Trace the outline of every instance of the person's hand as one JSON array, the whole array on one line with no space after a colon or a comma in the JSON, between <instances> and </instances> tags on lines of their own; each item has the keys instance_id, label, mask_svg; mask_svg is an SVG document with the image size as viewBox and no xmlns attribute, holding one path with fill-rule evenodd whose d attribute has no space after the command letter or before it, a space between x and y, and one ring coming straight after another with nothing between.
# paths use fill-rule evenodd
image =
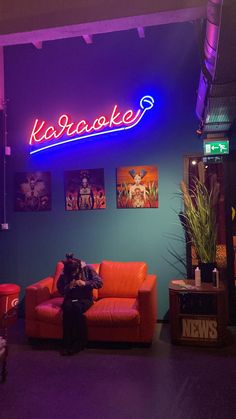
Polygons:
<instances>
[{"instance_id":1,"label":"person's hand","mask_svg":"<svg viewBox=\"0 0 236 419\"><path fill-rule=\"evenodd\" d=\"M76 282L76 280L72 280L69 285L70 290L71 289L75 287L76 285L77 280Z\"/></svg>"},{"instance_id":2,"label":"person's hand","mask_svg":"<svg viewBox=\"0 0 236 419\"><path fill-rule=\"evenodd\" d=\"M79 279L75 281L76 283L76 285L81 286L85 286L86 284L87 283L83 280Z\"/></svg>"}]
</instances>

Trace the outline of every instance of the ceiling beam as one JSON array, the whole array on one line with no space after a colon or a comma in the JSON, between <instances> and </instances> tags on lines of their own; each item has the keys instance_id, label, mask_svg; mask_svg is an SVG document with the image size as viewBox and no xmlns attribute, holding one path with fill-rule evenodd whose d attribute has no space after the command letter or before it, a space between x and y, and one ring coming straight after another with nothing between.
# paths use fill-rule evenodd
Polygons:
<instances>
[{"instance_id":1,"label":"ceiling beam","mask_svg":"<svg viewBox=\"0 0 236 419\"><path fill-rule=\"evenodd\" d=\"M64 20L64 24L59 24L55 27L56 23L53 19L53 14L44 22L45 17L37 16L30 20L28 15L23 18L18 25L12 21L6 22L0 15L0 45L8 45L32 43L67 38L92 35L141 28L158 25L198 20L205 17L206 13L205 0L189 0L188 2L181 0L177 2L172 0L162 0L155 2L148 0L144 2L138 1L134 3L141 4L145 11L151 10L151 4L157 3L160 10L152 13L138 14L132 14L129 10L130 16L124 15L120 17L111 17L118 15L117 7L112 14L111 10L106 14L112 18L101 19L93 20L87 16L83 19L79 16L80 22L73 24L68 24L69 18ZM132 10L142 11L141 5L138 9L135 5ZM28 29L34 24L35 26L37 22L37 28ZM75 14L72 9L70 12L73 18ZM178 2L178 9L175 7ZM60 23L63 20L61 16ZM2 1L4 0L0 0L0 6ZM29 4L37 4L33 2ZM120 16L123 13L119 12Z\"/></svg>"},{"instance_id":2,"label":"ceiling beam","mask_svg":"<svg viewBox=\"0 0 236 419\"><path fill-rule=\"evenodd\" d=\"M139 27L137 28L138 34L140 39L145 38L145 32L143 27Z\"/></svg>"},{"instance_id":3,"label":"ceiling beam","mask_svg":"<svg viewBox=\"0 0 236 419\"><path fill-rule=\"evenodd\" d=\"M42 45L43 45L42 41L36 41L32 42L35 47L36 48L40 50L41 48L42 50Z\"/></svg>"},{"instance_id":4,"label":"ceiling beam","mask_svg":"<svg viewBox=\"0 0 236 419\"><path fill-rule=\"evenodd\" d=\"M92 44L93 41L92 36L93 35L82 35L83 38L86 44Z\"/></svg>"}]
</instances>

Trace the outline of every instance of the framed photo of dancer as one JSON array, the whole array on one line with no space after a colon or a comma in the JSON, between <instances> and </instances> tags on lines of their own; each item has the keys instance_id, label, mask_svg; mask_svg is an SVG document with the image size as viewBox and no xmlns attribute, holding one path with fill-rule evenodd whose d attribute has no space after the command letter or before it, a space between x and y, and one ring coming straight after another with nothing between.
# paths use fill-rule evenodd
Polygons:
<instances>
[{"instance_id":1,"label":"framed photo of dancer","mask_svg":"<svg viewBox=\"0 0 236 419\"><path fill-rule=\"evenodd\" d=\"M99 209L106 209L106 200L104 182L104 169L80 169L82 170L66 171L64 175L65 185L65 207L66 211L94 210Z\"/></svg>"},{"instance_id":2,"label":"framed photo of dancer","mask_svg":"<svg viewBox=\"0 0 236 419\"><path fill-rule=\"evenodd\" d=\"M15 211L26 212L30 212L47 211L51 210L51 172L39 172L21 172L15 173L15 183L14 188L15 192L14 197L14 203Z\"/></svg>"},{"instance_id":3,"label":"framed photo of dancer","mask_svg":"<svg viewBox=\"0 0 236 419\"><path fill-rule=\"evenodd\" d=\"M158 208L158 170L156 166L147 166L137 166L121 167L117 169L117 208Z\"/></svg>"}]
</instances>

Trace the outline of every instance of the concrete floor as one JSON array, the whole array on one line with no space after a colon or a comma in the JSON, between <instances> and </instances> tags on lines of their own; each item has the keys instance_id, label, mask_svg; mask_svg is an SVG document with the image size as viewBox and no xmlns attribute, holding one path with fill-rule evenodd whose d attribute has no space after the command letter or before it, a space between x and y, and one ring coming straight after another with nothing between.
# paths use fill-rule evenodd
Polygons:
<instances>
[{"instance_id":1,"label":"concrete floor","mask_svg":"<svg viewBox=\"0 0 236 419\"><path fill-rule=\"evenodd\" d=\"M24 336L24 321L20 320L9 332L9 344L8 373L7 382L0 385L0 419L33 419L59 418L70 419L74 418L89 419L229 419L236 419L236 399L235 395L236 381L236 343L235 328L230 330L231 338L224 348L212 348L177 346L170 344L169 324L157 324L153 345L149 348L124 346L96 345L72 357L61 357L59 353L60 346L57 342L42 341L32 346Z\"/></svg>"}]
</instances>

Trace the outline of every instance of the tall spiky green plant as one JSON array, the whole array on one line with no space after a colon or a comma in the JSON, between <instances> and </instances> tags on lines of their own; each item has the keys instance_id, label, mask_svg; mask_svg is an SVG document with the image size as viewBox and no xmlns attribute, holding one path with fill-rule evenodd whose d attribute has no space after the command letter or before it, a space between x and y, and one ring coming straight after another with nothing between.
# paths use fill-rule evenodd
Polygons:
<instances>
[{"instance_id":1,"label":"tall spiky green plant","mask_svg":"<svg viewBox=\"0 0 236 419\"><path fill-rule=\"evenodd\" d=\"M216 182L209 192L207 188L201 181L196 178L193 183L193 187L189 190L183 180L180 185L184 204L184 212L182 216L183 224L187 232L191 242L195 249L197 257L201 263L210 263L215 262L216 258L217 225L216 206L219 193L219 186Z\"/></svg>"}]
</instances>

